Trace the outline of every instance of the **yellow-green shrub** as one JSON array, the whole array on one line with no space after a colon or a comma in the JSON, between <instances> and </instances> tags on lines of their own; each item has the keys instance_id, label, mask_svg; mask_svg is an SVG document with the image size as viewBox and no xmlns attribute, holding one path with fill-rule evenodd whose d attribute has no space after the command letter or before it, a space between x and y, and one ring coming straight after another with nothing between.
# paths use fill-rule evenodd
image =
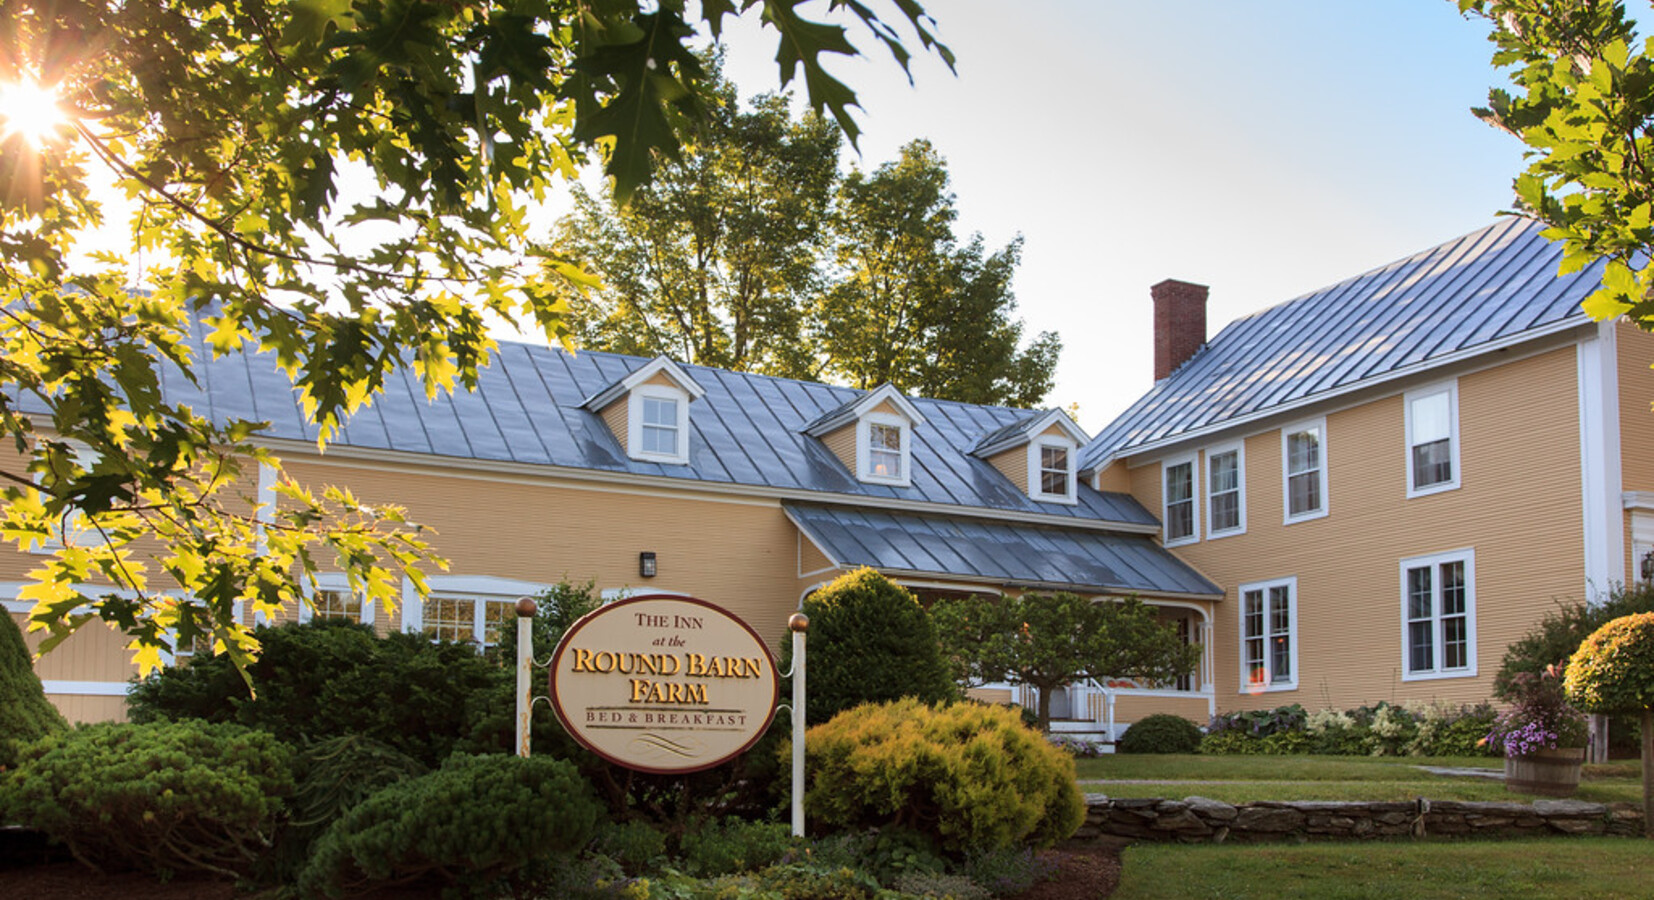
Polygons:
<instances>
[{"instance_id":1,"label":"yellow-green shrub","mask_svg":"<svg viewBox=\"0 0 1654 900\"><path fill-rule=\"evenodd\" d=\"M930 833L944 850L956 853L993 851L1030 843L1045 847L1072 834L1084 819L1084 802L1077 788L1073 760L1022 723L1019 714L1006 707L964 703L934 708L907 699L852 708L808 732L806 740L809 781L805 802L813 821L837 828L905 827Z\"/></svg>"}]
</instances>

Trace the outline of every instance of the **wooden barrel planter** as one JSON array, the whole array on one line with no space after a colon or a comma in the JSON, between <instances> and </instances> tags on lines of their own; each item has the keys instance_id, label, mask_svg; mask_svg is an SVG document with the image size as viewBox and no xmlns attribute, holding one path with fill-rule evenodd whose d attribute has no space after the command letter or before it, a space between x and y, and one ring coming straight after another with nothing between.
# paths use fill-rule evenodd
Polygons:
<instances>
[{"instance_id":1,"label":"wooden barrel planter","mask_svg":"<svg viewBox=\"0 0 1654 900\"><path fill-rule=\"evenodd\" d=\"M1523 756L1505 758L1505 786L1507 791L1551 797L1570 797L1577 791L1585 752L1585 748L1561 748L1539 751Z\"/></svg>"}]
</instances>

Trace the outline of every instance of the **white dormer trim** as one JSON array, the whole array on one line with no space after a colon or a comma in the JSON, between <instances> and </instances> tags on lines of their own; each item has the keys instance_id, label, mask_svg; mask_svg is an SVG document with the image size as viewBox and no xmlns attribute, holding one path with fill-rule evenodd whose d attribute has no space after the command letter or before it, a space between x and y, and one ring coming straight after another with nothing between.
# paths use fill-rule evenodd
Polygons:
<instances>
[{"instance_id":1,"label":"white dormer trim","mask_svg":"<svg viewBox=\"0 0 1654 900\"><path fill-rule=\"evenodd\" d=\"M678 388L657 384L642 384L628 394L628 425L627 448L629 457L638 460L685 466L689 461L689 421L688 408L692 398L689 393ZM652 434L669 426L647 421L645 415L650 400L671 401L674 405L674 422L670 425L674 441L670 452L647 449L646 430Z\"/></svg>"},{"instance_id":2,"label":"white dormer trim","mask_svg":"<svg viewBox=\"0 0 1654 900\"><path fill-rule=\"evenodd\" d=\"M989 443L980 443L970 451L978 457L985 459L1014 448L1049 430L1053 426L1058 427L1068 439L1081 447L1090 441L1089 437L1062 409L1050 409L1028 420L1026 424Z\"/></svg>"},{"instance_id":3,"label":"white dormer trim","mask_svg":"<svg viewBox=\"0 0 1654 900\"><path fill-rule=\"evenodd\" d=\"M815 437L822 437L852 422L862 420L881 404L888 403L907 419L910 426L915 427L925 424L925 418L911 401L891 384L885 383L874 389L852 403L848 403L809 424L804 430L805 434Z\"/></svg>"},{"instance_id":4,"label":"white dormer trim","mask_svg":"<svg viewBox=\"0 0 1654 900\"><path fill-rule=\"evenodd\" d=\"M871 412L859 417L856 426L856 469L858 479L864 482L908 487L911 483L911 464L912 422L905 417L881 412ZM897 428L899 436L899 460L896 475L876 474L872 442L873 426L884 426Z\"/></svg>"},{"instance_id":5,"label":"white dormer trim","mask_svg":"<svg viewBox=\"0 0 1654 900\"><path fill-rule=\"evenodd\" d=\"M691 401L699 399L705 395L705 390L674 361L664 356L659 356L612 384L589 397L579 405L596 413L660 374L665 376L688 395Z\"/></svg>"}]
</instances>

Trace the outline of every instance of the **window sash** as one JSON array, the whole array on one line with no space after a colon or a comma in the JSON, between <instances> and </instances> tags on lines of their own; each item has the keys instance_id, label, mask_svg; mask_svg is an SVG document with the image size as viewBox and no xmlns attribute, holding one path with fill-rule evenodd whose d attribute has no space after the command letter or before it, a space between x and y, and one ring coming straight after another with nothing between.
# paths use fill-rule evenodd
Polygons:
<instances>
[{"instance_id":1,"label":"window sash","mask_svg":"<svg viewBox=\"0 0 1654 900\"><path fill-rule=\"evenodd\" d=\"M360 596L350 590L317 590L312 599L313 607L312 620L342 620L359 623L362 621L362 601Z\"/></svg>"},{"instance_id":2,"label":"window sash","mask_svg":"<svg viewBox=\"0 0 1654 900\"><path fill-rule=\"evenodd\" d=\"M1287 459L1289 515L1301 515L1321 511L1321 447L1319 428L1310 428L1291 433L1287 437L1288 452Z\"/></svg>"},{"instance_id":3,"label":"window sash","mask_svg":"<svg viewBox=\"0 0 1654 900\"><path fill-rule=\"evenodd\" d=\"M644 453L668 455L677 455L678 423L678 401L673 397L642 397L641 439Z\"/></svg>"},{"instance_id":4,"label":"window sash","mask_svg":"<svg viewBox=\"0 0 1654 900\"><path fill-rule=\"evenodd\" d=\"M1275 584L1248 589L1243 592L1243 653L1247 684L1255 687L1288 684L1293 682L1291 584Z\"/></svg>"},{"instance_id":5,"label":"window sash","mask_svg":"<svg viewBox=\"0 0 1654 900\"><path fill-rule=\"evenodd\" d=\"M424 607L423 631L430 638L472 642L484 648L498 645L509 624L515 618L514 601L506 598L451 596L431 596Z\"/></svg>"},{"instance_id":6,"label":"window sash","mask_svg":"<svg viewBox=\"0 0 1654 900\"><path fill-rule=\"evenodd\" d=\"M1068 448L1059 446L1041 446L1040 451L1040 489L1043 494L1066 496L1069 492L1070 473Z\"/></svg>"},{"instance_id":7,"label":"window sash","mask_svg":"<svg viewBox=\"0 0 1654 900\"><path fill-rule=\"evenodd\" d=\"M1407 568L1407 661L1409 674L1433 674L1469 668L1470 640L1469 617L1469 588L1464 561L1458 559Z\"/></svg>"},{"instance_id":8,"label":"window sash","mask_svg":"<svg viewBox=\"0 0 1654 900\"><path fill-rule=\"evenodd\" d=\"M901 478L901 457L902 430L899 426L871 423L868 427L868 474L881 477L892 478Z\"/></svg>"},{"instance_id":9,"label":"window sash","mask_svg":"<svg viewBox=\"0 0 1654 900\"><path fill-rule=\"evenodd\" d=\"M1165 533L1167 540L1175 540L1192 536L1194 532L1194 516L1192 462L1185 462L1167 467L1166 476Z\"/></svg>"},{"instance_id":10,"label":"window sash","mask_svg":"<svg viewBox=\"0 0 1654 900\"><path fill-rule=\"evenodd\" d=\"M1208 480L1209 494L1208 501L1211 518L1210 529L1215 532L1232 530L1240 527L1240 488L1238 451L1231 450L1213 454L1208 457L1209 476Z\"/></svg>"}]
</instances>

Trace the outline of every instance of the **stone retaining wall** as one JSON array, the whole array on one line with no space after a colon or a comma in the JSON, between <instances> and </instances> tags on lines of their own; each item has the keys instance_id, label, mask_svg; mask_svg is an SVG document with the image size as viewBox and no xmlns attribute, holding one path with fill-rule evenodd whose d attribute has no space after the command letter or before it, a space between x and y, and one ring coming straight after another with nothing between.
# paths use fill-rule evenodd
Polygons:
<instances>
[{"instance_id":1,"label":"stone retaining wall","mask_svg":"<svg viewBox=\"0 0 1654 900\"><path fill-rule=\"evenodd\" d=\"M1094 838L1105 835L1141 840L1199 843L1328 840L1357 840L1383 837L1462 835L1485 836L1532 836L1594 834L1641 835L1642 812L1639 806L1625 803L1601 804L1570 800L1539 800L1533 803L1433 801L1422 798L1413 802L1265 802L1237 805L1195 796L1183 800L1145 799L1111 799L1103 795L1087 795L1088 816L1075 838Z\"/></svg>"}]
</instances>

